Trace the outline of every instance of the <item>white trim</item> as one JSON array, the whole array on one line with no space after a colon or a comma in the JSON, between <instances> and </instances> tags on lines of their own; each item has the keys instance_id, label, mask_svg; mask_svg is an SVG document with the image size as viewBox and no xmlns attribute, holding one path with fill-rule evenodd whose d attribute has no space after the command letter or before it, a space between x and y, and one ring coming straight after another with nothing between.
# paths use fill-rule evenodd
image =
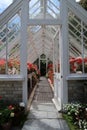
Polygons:
<instances>
[{"instance_id":1,"label":"white trim","mask_svg":"<svg viewBox=\"0 0 87 130\"><path fill-rule=\"evenodd\" d=\"M23 75L0 75L0 81L24 81L24 79Z\"/></svg>"},{"instance_id":2,"label":"white trim","mask_svg":"<svg viewBox=\"0 0 87 130\"><path fill-rule=\"evenodd\" d=\"M87 11L83 8L77 3L74 1L70 0L66 0L67 2L68 7L73 11L74 14L75 12L75 16L76 15L83 21L84 21L85 24L87 24Z\"/></svg>"},{"instance_id":3,"label":"white trim","mask_svg":"<svg viewBox=\"0 0 87 130\"><path fill-rule=\"evenodd\" d=\"M29 19L28 26L39 25L44 25L42 24L47 25L61 25L62 23L60 19Z\"/></svg>"},{"instance_id":4,"label":"white trim","mask_svg":"<svg viewBox=\"0 0 87 130\"><path fill-rule=\"evenodd\" d=\"M24 0L16 0L16 2L14 2L1 14L0 15L0 26L4 26L16 13L19 13L17 12L21 9L22 1Z\"/></svg>"},{"instance_id":5,"label":"white trim","mask_svg":"<svg viewBox=\"0 0 87 130\"><path fill-rule=\"evenodd\" d=\"M67 76L66 79L67 80L87 80L87 74L71 74Z\"/></svg>"},{"instance_id":6,"label":"white trim","mask_svg":"<svg viewBox=\"0 0 87 130\"><path fill-rule=\"evenodd\" d=\"M27 29L28 15L28 1L26 0L27 1L23 0L23 3L21 11L21 39L20 54L20 63L21 61L20 66L21 64L20 69L20 74L23 74L25 81L24 79L23 86L23 95L22 93L23 97L22 98L24 99L22 99L25 104L27 104L28 97L27 86L27 49L28 39L27 35L28 37L27 33Z\"/></svg>"},{"instance_id":7,"label":"white trim","mask_svg":"<svg viewBox=\"0 0 87 130\"><path fill-rule=\"evenodd\" d=\"M69 53L68 55L69 46L68 31L68 19L67 21L68 17L68 13L67 2L63 0L61 0L60 3L61 8L60 9L60 15L62 22L62 27L60 28L59 37L60 54L60 66L61 80L60 78L61 84L61 91L60 89L61 93L61 105L65 103L68 103L68 84L66 80L66 77L69 73L69 66L68 68L69 64L68 62L69 60Z\"/></svg>"}]
</instances>

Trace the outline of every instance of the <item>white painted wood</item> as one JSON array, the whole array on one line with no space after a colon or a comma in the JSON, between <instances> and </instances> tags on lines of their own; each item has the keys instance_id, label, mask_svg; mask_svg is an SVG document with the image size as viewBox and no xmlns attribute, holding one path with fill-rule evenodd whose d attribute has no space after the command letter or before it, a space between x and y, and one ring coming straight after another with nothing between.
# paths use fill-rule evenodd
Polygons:
<instances>
[{"instance_id":1,"label":"white painted wood","mask_svg":"<svg viewBox=\"0 0 87 130\"><path fill-rule=\"evenodd\" d=\"M87 74L85 75L81 74L83 75L73 74L75 75L69 75L69 56L68 51L69 53L68 36L68 28L67 24L68 20L68 8L66 7L69 7L72 11L76 15L85 23L87 23L87 15L85 10L80 7L80 5L76 4L74 0L61 0L61 14L60 18L62 19L45 19L46 17L46 2L47 1L43 0L44 2L41 1L43 7L42 12L44 16L43 19L29 19L29 16L28 11L29 13L28 5L29 0L16 0L16 2L12 3L0 16L0 25L2 26L6 24L20 9L22 9L21 13L22 14L21 17L22 21L21 22L21 48L20 52L21 58L21 71L20 76L16 75L13 76L9 75L0 75L0 79L1 81L3 80L10 81L8 80L15 81L23 81L23 100L26 104L27 102L27 63L27 41L27 27L31 25L59 25L60 27L60 31L59 35L60 35L59 41L60 47L60 56L61 77L60 82L61 80L61 86L60 90L55 89L55 95L56 97L60 97L62 103L67 103L68 101L68 88L67 90L68 85L67 80L83 80L87 79ZM51 45L53 44L51 43L50 45L50 38L48 41L47 39L45 44L49 44L47 45L45 45L45 50L44 52L49 56L51 60L53 59L54 67L54 73L55 71L55 58L57 59L54 54L53 54L53 58L51 54L54 53L54 49ZM42 49L43 43L40 47L39 45L41 41L41 38L40 41L33 45L33 50L31 50L32 51L34 52L35 51L34 55L31 54L29 60L33 62L37 57L38 59L38 53L36 56L36 50L39 48L39 56L40 54L41 56L43 47ZM50 33L46 36L49 38L49 35L52 37L52 35L50 32L45 30L46 34ZM39 58L39 70L40 68L40 56ZM48 46L51 46L49 52ZM56 34L54 37L56 36L58 32L56 32ZM57 80L56 81L56 87L57 85ZM35 36L38 37L38 35ZM22 6L22 8L20 7ZM57 77L55 78L57 79ZM58 93L59 91L60 93ZM60 96L58 95L60 94ZM23 4L23 7L22 5ZM74 39L73 40L74 42ZM38 45L38 48L37 47ZM30 52L30 49L29 51Z\"/></svg>"},{"instance_id":2,"label":"white painted wood","mask_svg":"<svg viewBox=\"0 0 87 130\"><path fill-rule=\"evenodd\" d=\"M20 60L21 64L20 69L20 74L24 76L23 87L23 103L24 101L26 105L28 99L27 86L27 52L26 54L27 50L27 41L28 43L27 38L28 40L27 33L27 27L28 23L27 25L28 21L28 1L27 0L23 0L23 3L21 11L21 39L20 54Z\"/></svg>"},{"instance_id":3,"label":"white painted wood","mask_svg":"<svg viewBox=\"0 0 87 130\"><path fill-rule=\"evenodd\" d=\"M45 19L46 17L46 12L47 4L47 0L45 0L43 1L44 7L43 17L44 16L43 18Z\"/></svg>"},{"instance_id":4,"label":"white painted wood","mask_svg":"<svg viewBox=\"0 0 87 130\"><path fill-rule=\"evenodd\" d=\"M87 80L87 74L82 74L74 73L76 74L71 74L66 77L66 80Z\"/></svg>"},{"instance_id":5,"label":"white painted wood","mask_svg":"<svg viewBox=\"0 0 87 130\"><path fill-rule=\"evenodd\" d=\"M6 60L6 74L8 74L8 61L7 63L8 59L8 22L6 25L6 46L5 50Z\"/></svg>"},{"instance_id":6,"label":"white painted wood","mask_svg":"<svg viewBox=\"0 0 87 130\"><path fill-rule=\"evenodd\" d=\"M17 0L17 1L12 3L1 15L0 13L0 25L4 26L16 13L19 13L17 12L21 9L22 1L24 0Z\"/></svg>"},{"instance_id":7,"label":"white painted wood","mask_svg":"<svg viewBox=\"0 0 87 130\"><path fill-rule=\"evenodd\" d=\"M84 36L83 32L84 34L83 29L84 29L83 26L83 22L81 20L81 38L82 50L82 57L84 60L84 53L85 55L84 50L84 39L83 34ZM84 74L84 61L82 61L82 71Z\"/></svg>"},{"instance_id":8,"label":"white painted wood","mask_svg":"<svg viewBox=\"0 0 87 130\"><path fill-rule=\"evenodd\" d=\"M57 93L57 86L56 77L55 66L56 68L55 63L55 40L53 38L53 72L54 84L53 83L54 87L54 99L58 96Z\"/></svg>"},{"instance_id":9,"label":"white painted wood","mask_svg":"<svg viewBox=\"0 0 87 130\"><path fill-rule=\"evenodd\" d=\"M85 22L83 23L87 23L87 11L83 8L77 3L74 1L70 0L66 0L67 2L68 7L73 11L74 14L75 12L75 16L76 15L81 19Z\"/></svg>"},{"instance_id":10,"label":"white painted wood","mask_svg":"<svg viewBox=\"0 0 87 130\"><path fill-rule=\"evenodd\" d=\"M40 60L41 60L39 55L39 71L40 69Z\"/></svg>"},{"instance_id":11,"label":"white painted wood","mask_svg":"<svg viewBox=\"0 0 87 130\"><path fill-rule=\"evenodd\" d=\"M46 75L47 73L47 55L46 57Z\"/></svg>"},{"instance_id":12,"label":"white painted wood","mask_svg":"<svg viewBox=\"0 0 87 130\"><path fill-rule=\"evenodd\" d=\"M69 56L68 52L69 50L67 49L69 49L68 45L69 47L68 43L69 45L68 36L68 22L67 24L68 20L68 11L67 4L65 0L61 0L60 3L60 8L61 6L60 11L61 11L60 14L61 19L62 23L62 27L60 28L59 37L60 54L60 66L61 80L61 104L66 103L68 103L68 85L66 79L66 77L69 73L69 62L68 64L69 60Z\"/></svg>"},{"instance_id":13,"label":"white painted wood","mask_svg":"<svg viewBox=\"0 0 87 130\"><path fill-rule=\"evenodd\" d=\"M2 75L1 73L0 77L0 81L23 81L24 79L23 75Z\"/></svg>"},{"instance_id":14,"label":"white painted wood","mask_svg":"<svg viewBox=\"0 0 87 130\"><path fill-rule=\"evenodd\" d=\"M60 19L30 19L28 23L29 26L38 25L61 25L61 23L62 23Z\"/></svg>"}]
</instances>

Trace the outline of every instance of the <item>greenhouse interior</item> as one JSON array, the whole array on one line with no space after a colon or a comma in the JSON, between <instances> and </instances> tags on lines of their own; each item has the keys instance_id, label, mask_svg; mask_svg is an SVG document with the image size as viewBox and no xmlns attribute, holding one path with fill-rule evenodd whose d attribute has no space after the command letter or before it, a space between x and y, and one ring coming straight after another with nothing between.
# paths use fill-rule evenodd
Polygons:
<instances>
[{"instance_id":1,"label":"greenhouse interior","mask_svg":"<svg viewBox=\"0 0 87 130\"><path fill-rule=\"evenodd\" d=\"M13 3L8 6L0 15L0 94L5 100L9 100L14 102L18 102L22 101L27 105L29 95L28 90L28 83L31 87L36 84L41 76L48 78L50 83L53 87L54 97L54 102L56 102L61 108L64 103L75 102L74 101L87 103L87 14L85 10L77 3L73 0L14 0Z\"/></svg>"}]
</instances>

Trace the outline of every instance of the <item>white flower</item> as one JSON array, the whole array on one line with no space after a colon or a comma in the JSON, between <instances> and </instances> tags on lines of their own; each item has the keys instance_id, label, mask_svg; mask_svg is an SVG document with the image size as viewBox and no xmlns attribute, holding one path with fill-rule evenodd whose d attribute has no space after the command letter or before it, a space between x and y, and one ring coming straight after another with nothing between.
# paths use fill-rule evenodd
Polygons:
<instances>
[{"instance_id":1,"label":"white flower","mask_svg":"<svg viewBox=\"0 0 87 130\"><path fill-rule=\"evenodd\" d=\"M14 113L12 112L11 111L10 117L14 117Z\"/></svg>"},{"instance_id":2,"label":"white flower","mask_svg":"<svg viewBox=\"0 0 87 130\"><path fill-rule=\"evenodd\" d=\"M25 103L24 102L20 102L19 105L21 107L25 107Z\"/></svg>"},{"instance_id":3,"label":"white flower","mask_svg":"<svg viewBox=\"0 0 87 130\"><path fill-rule=\"evenodd\" d=\"M0 113L1 116L3 114L1 113Z\"/></svg>"}]
</instances>

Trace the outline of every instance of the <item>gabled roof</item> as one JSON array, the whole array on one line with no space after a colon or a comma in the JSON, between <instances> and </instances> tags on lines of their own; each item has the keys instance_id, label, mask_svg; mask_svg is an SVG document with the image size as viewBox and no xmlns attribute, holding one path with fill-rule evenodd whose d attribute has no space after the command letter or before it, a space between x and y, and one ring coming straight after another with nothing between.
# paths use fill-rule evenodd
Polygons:
<instances>
[{"instance_id":1,"label":"gabled roof","mask_svg":"<svg viewBox=\"0 0 87 130\"><path fill-rule=\"evenodd\" d=\"M50 25L40 24L42 25L36 24L38 25L29 25L28 28L28 46L27 44L28 52L27 50L28 57L28 61L33 62L41 55L44 54L51 60L53 59L53 53L54 37L58 31L59 30L59 26L57 25ZM38 22L38 20L50 20L48 21L54 20L54 22L57 21L60 17L60 0L30 0L29 5L29 20L37 20L37 24ZM13 48L16 48L14 54L18 55L19 57L19 52L18 48L20 47L19 41L20 41L19 35L20 29L20 15L18 13L21 9L22 4L23 0L17 0L11 4L0 16L0 22L1 28L0 26L1 41L3 42L5 39L6 38L4 33L5 33L6 26L5 24L9 21L13 20L14 22L12 23L15 23L15 32L17 32L14 37L15 37L16 40L11 41L13 42L12 45L9 42L9 49L11 52L12 53ZM78 18L80 19L83 19L85 21L84 24L85 32L86 30L86 25L85 25L87 21L87 15L85 14L86 10L85 12L78 4L75 4L75 1L67 0L66 0L68 4L69 10L70 10L68 15L75 21L77 25L76 24L75 30L77 30L79 25L81 24L79 20L78 22ZM70 41L70 45L71 55L75 55L76 56L81 54L81 47L75 44L76 40L76 38L78 38L77 32L74 32L74 35L76 36L71 35L73 34L72 27L74 26L72 22L70 21L68 22L70 29L69 27L69 31L70 37L69 35ZM10 33L12 31L13 27L8 26L8 33ZM4 50L3 52L0 52L0 56L4 54ZM3 44L2 48L4 48L5 44ZM5 38L4 39L4 40L1 39ZM18 20L19 17L19 22ZM16 24L15 21L17 22ZM78 17L76 16L78 15ZM58 42L57 40L56 42ZM18 45L19 43L19 47ZM84 36L85 38L85 35Z\"/></svg>"}]
</instances>

